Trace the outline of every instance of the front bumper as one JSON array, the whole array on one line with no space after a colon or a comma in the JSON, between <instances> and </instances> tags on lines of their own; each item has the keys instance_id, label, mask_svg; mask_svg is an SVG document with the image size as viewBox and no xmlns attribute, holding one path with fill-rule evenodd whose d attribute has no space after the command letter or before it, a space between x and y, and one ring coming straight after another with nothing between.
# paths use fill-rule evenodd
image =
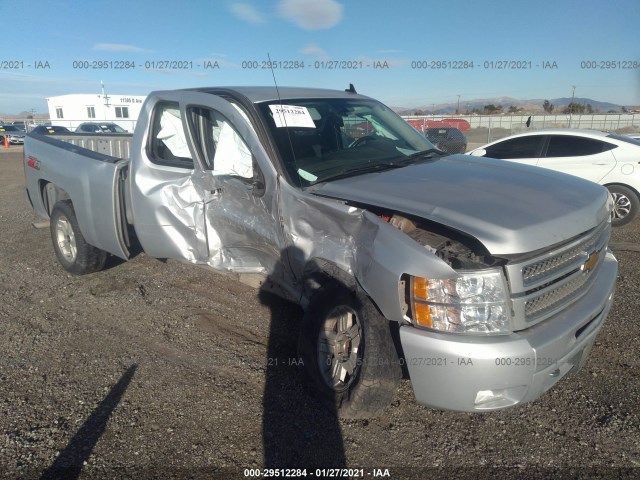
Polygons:
<instances>
[{"instance_id":1,"label":"front bumper","mask_svg":"<svg viewBox=\"0 0 640 480\"><path fill-rule=\"evenodd\" d=\"M617 271L617 262L612 253L608 252L587 295L557 315L531 328L505 336L463 336L434 332L407 326L400 327L400 338L417 403L436 408L470 412L495 410L535 400L565 376L578 370L582 367L612 305Z\"/></svg>"}]
</instances>

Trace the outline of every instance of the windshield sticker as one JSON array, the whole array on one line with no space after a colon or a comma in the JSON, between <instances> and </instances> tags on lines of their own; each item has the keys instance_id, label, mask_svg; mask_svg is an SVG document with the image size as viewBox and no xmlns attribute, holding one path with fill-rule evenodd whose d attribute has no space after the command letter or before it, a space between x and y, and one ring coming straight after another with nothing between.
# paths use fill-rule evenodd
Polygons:
<instances>
[{"instance_id":1,"label":"windshield sticker","mask_svg":"<svg viewBox=\"0 0 640 480\"><path fill-rule=\"evenodd\" d=\"M317 180L318 177L304 170L300 169L298 169L297 173L305 180L312 182L316 180Z\"/></svg>"},{"instance_id":2,"label":"windshield sticker","mask_svg":"<svg viewBox=\"0 0 640 480\"><path fill-rule=\"evenodd\" d=\"M316 128L313 120L307 108L302 106L284 105L276 104L278 105L269 105L277 128L287 127Z\"/></svg>"}]
</instances>

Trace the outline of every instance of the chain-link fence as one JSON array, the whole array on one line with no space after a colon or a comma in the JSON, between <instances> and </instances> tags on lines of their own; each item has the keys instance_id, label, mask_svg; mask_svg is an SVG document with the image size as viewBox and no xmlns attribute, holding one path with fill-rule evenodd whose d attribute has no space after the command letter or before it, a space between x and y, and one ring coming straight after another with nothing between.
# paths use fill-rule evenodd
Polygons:
<instances>
[{"instance_id":1,"label":"chain-link fence","mask_svg":"<svg viewBox=\"0 0 640 480\"><path fill-rule=\"evenodd\" d=\"M575 128L601 130L622 133L635 133L640 132L640 113L621 114L558 114L510 115L506 114L492 115L446 115L402 116L406 121L420 131L430 127L449 126L459 128L467 138L469 145L468 149L502 138L527 131L548 128ZM6 122L22 121L28 131L38 124L65 126L74 132L78 125L87 120L60 119L48 120L19 119L12 118ZM354 138L367 134L368 123L360 121L348 126L353 130L352 134ZM129 132L134 132L136 119L118 119L116 123Z\"/></svg>"},{"instance_id":2,"label":"chain-link fence","mask_svg":"<svg viewBox=\"0 0 640 480\"><path fill-rule=\"evenodd\" d=\"M624 133L640 132L640 113L630 113L626 114L564 114L546 115L542 114L534 115L448 115L406 116L402 117L419 131L432 127L445 126L452 126L461 129L468 140L469 144L483 144L515 134L527 131L548 128L571 128L590 129Z\"/></svg>"}]
</instances>

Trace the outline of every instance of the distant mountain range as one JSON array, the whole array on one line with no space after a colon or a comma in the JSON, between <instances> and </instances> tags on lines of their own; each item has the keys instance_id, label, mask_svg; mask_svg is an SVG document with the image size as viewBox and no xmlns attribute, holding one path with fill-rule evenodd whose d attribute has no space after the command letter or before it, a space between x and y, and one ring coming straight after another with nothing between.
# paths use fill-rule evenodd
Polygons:
<instances>
[{"instance_id":1,"label":"distant mountain range","mask_svg":"<svg viewBox=\"0 0 640 480\"><path fill-rule=\"evenodd\" d=\"M514 106L518 108L522 108L524 113L530 113L543 112L543 104L546 99L534 99L522 100L509 97L497 97L484 99L460 100L459 111L461 113L470 112L475 109L482 111L486 105L502 106L505 113L508 112L510 106ZM434 104L426 104L417 106L413 108L399 107L393 109L402 115L410 115L417 111L421 111L427 114L450 114L455 113L458 103L453 101L452 103ZM606 102L602 102L587 98L575 97L573 100L576 104L590 105L594 112L606 113L611 110L617 112L621 111L622 105ZM562 109L570 104L572 100L570 96L561 98L548 99L550 103L554 106L552 113L562 113Z\"/></svg>"},{"instance_id":2,"label":"distant mountain range","mask_svg":"<svg viewBox=\"0 0 640 480\"><path fill-rule=\"evenodd\" d=\"M507 113L511 105L523 109L521 113L536 113L543 112L543 104L546 99L532 99L524 100L507 97L492 98L465 100L460 101L459 109L460 113L470 112L475 109L482 111L486 105L503 106L503 112ZM392 107L393 110L402 115L411 115L418 111L428 114L454 114L458 105L456 101L451 103L431 104L425 104L410 108L404 107ZM585 105L589 104L595 113L605 113L611 111L620 112L623 106L618 104L597 101L589 98L576 97L572 100L578 104ZM571 103L571 97L563 97L548 100L554 107L552 113L562 113L562 109ZM0 120L26 119L33 113L25 111L15 114L0 112ZM34 120L45 120L49 118L48 113L38 113L34 115ZM640 111L640 106L624 106L629 110Z\"/></svg>"},{"instance_id":3,"label":"distant mountain range","mask_svg":"<svg viewBox=\"0 0 640 480\"><path fill-rule=\"evenodd\" d=\"M0 112L0 120L4 119L7 121L15 119L21 119L19 120L27 119L28 117L33 115L34 120L40 120L49 119L49 113L38 113L34 114L31 112L24 111L16 114L14 113L10 113Z\"/></svg>"}]
</instances>

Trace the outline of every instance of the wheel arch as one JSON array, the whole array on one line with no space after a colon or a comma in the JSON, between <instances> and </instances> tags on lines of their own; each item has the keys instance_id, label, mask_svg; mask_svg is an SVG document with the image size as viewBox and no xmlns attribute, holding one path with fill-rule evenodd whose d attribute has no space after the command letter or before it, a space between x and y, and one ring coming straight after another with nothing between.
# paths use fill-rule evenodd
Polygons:
<instances>
[{"instance_id":1,"label":"wheel arch","mask_svg":"<svg viewBox=\"0 0 640 480\"><path fill-rule=\"evenodd\" d=\"M54 205L59 201L66 200L71 200L69 194L63 189L52 182L42 178L39 183L40 200L45 211L50 218Z\"/></svg>"},{"instance_id":2,"label":"wheel arch","mask_svg":"<svg viewBox=\"0 0 640 480\"><path fill-rule=\"evenodd\" d=\"M391 320L384 315L383 311L376 301L363 286L355 274L349 272L330 260L318 257L310 260L305 266L303 277L303 286L301 306L305 311L313 295L318 292L321 288L333 282L346 288L355 294L358 293L367 296L380 315L386 318L391 323L398 323L397 321Z\"/></svg>"},{"instance_id":3,"label":"wheel arch","mask_svg":"<svg viewBox=\"0 0 640 480\"><path fill-rule=\"evenodd\" d=\"M70 202L75 211L75 205L68 192L51 181L46 179L40 179L38 183L40 195L40 200L45 213L50 219L54 207L59 202L66 201ZM77 212L75 212L78 225L82 235L86 237L86 228L78 217Z\"/></svg>"},{"instance_id":4,"label":"wheel arch","mask_svg":"<svg viewBox=\"0 0 640 480\"><path fill-rule=\"evenodd\" d=\"M319 257L315 257L306 262L303 272L302 285L302 305L305 309L311 298L317 291L330 282L334 282L339 283L351 290L355 292L359 287L357 280L353 274L348 272L330 260Z\"/></svg>"},{"instance_id":5,"label":"wheel arch","mask_svg":"<svg viewBox=\"0 0 640 480\"><path fill-rule=\"evenodd\" d=\"M618 186L627 188L631 190L638 198L640 201L640 193L637 189L630 185L625 183L615 181L607 183L604 183L603 186L607 187L607 188L611 186Z\"/></svg>"}]
</instances>

